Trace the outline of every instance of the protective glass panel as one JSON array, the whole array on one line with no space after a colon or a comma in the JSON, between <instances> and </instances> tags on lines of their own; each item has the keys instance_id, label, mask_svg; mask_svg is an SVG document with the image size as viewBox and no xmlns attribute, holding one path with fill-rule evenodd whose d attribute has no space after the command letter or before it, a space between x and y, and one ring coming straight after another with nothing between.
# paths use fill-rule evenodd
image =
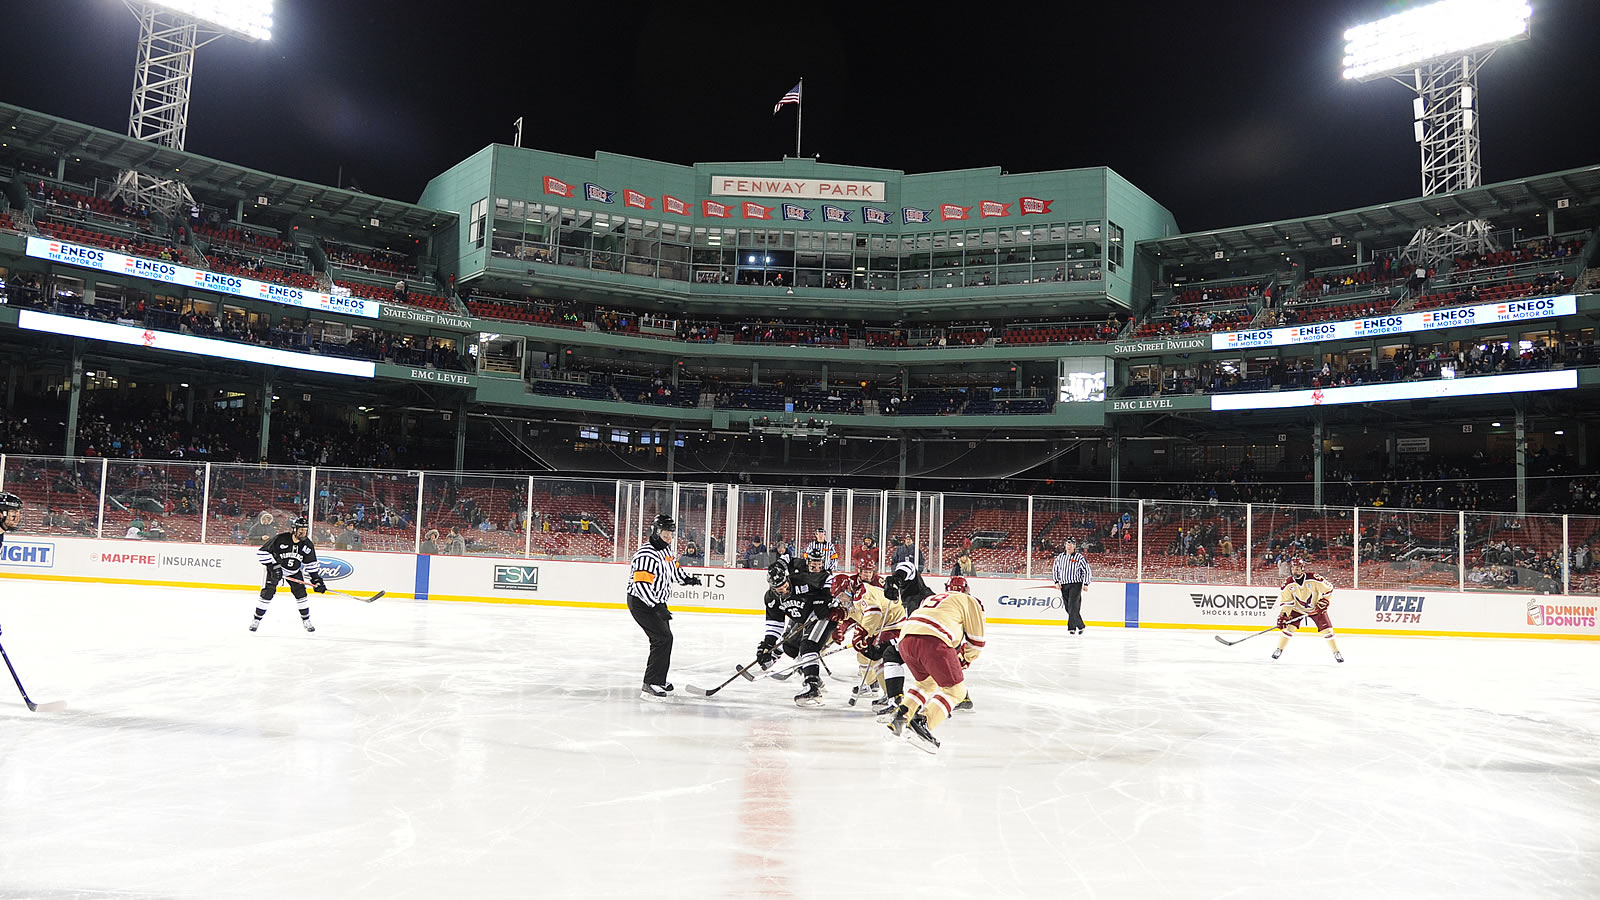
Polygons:
<instances>
[{"instance_id":1,"label":"protective glass panel","mask_svg":"<svg viewBox=\"0 0 1600 900\"><path fill-rule=\"evenodd\" d=\"M288 530L291 518L308 514L311 469L307 467L276 467L212 464L210 476L210 494L206 538L207 544L262 544L272 537Z\"/></svg>"},{"instance_id":2,"label":"protective glass panel","mask_svg":"<svg viewBox=\"0 0 1600 900\"><path fill-rule=\"evenodd\" d=\"M904 559L915 558L920 571L929 571L930 549L935 537L931 532L936 524L934 498L938 495L891 491L887 492L889 535L885 567L891 567Z\"/></svg>"},{"instance_id":3,"label":"protective glass panel","mask_svg":"<svg viewBox=\"0 0 1600 900\"><path fill-rule=\"evenodd\" d=\"M505 526L526 502L527 478L520 476L501 476L438 474L428 473L423 482L422 526L424 532L422 550L427 553L441 555L523 556L525 535L518 529L507 530Z\"/></svg>"},{"instance_id":4,"label":"protective glass panel","mask_svg":"<svg viewBox=\"0 0 1600 900\"><path fill-rule=\"evenodd\" d=\"M638 546L623 538L630 520L636 520L640 491L639 483L540 477L535 477L530 505L532 526L531 549L534 557L581 560L629 559Z\"/></svg>"},{"instance_id":5,"label":"protective glass panel","mask_svg":"<svg viewBox=\"0 0 1600 900\"><path fill-rule=\"evenodd\" d=\"M1560 564L1562 552L1562 532L1560 516L1520 516L1509 513L1481 513L1467 512L1466 517L1466 589L1559 595L1562 591Z\"/></svg>"},{"instance_id":6,"label":"protective glass panel","mask_svg":"<svg viewBox=\"0 0 1600 900\"><path fill-rule=\"evenodd\" d=\"M769 509L770 499L769 493L764 487L739 490L736 530L737 555L735 565L740 568L765 569L772 558L771 549L768 544L770 517Z\"/></svg>"},{"instance_id":7,"label":"protective glass panel","mask_svg":"<svg viewBox=\"0 0 1600 900\"><path fill-rule=\"evenodd\" d=\"M99 459L51 458L6 455L5 460L4 489L17 495L24 503L18 529L25 533L75 535L93 537L97 534L102 465Z\"/></svg>"},{"instance_id":8,"label":"protective glass panel","mask_svg":"<svg viewBox=\"0 0 1600 900\"><path fill-rule=\"evenodd\" d=\"M884 544L885 539L883 514L884 506L882 493L878 491L858 491L851 492L849 499L849 526L842 532L843 538L840 543L841 553L848 553L853 570L861 571L865 565L879 571L887 560Z\"/></svg>"},{"instance_id":9,"label":"protective glass panel","mask_svg":"<svg viewBox=\"0 0 1600 900\"><path fill-rule=\"evenodd\" d=\"M965 575L1004 576L1019 575L1025 571L1028 542L1026 497L1010 495L948 494L943 495L943 529L940 544L942 552L941 570L947 574L955 572L958 566Z\"/></svg>"},{"instance_id":10,"label":"protective glass panel","mask_svg":"<svg viewBox=\"0 0 1600 900\"><path fill-rule=\"evenodd\" d=\"M1600 596L1600 566L1595 557L1600 551L1600 516L1568 516L1568 536L1570 567L1570 593L1575 595Z\"/></svg>"},{"instance_id":11,"label":"protective glass panel","mask_svg":"<svg viewBox=\"0 0 1600 900\"><path fill-rule=\"evenodd\" d=\"M1363 589L1457 589L1459 581L1457 542L1458 515L1454 513L1364 508L1360 511L1359 585Z\"/></svg>"},{"instance_id":12,"label":"protective glass panel","mask_svg":"<svg viewBox=\"0 0 1600 900\"><path fill-rule=\"evenodd\" d=\"M319 546L332 550L354 550L414 552L416 548L417 489L420 474L394 471L317 468L317 499L313 521L313 530Z\"/></svg>"},{"instance_id":13,"label":"protective glass panel","mask_svg":"<svg viewBox=\"0 0 1600 900\"><path fill-rule=\"evenodd\" d=\"M1353 575L1352 528L1352 510L1348 508L1321 508L1255 504L1252 508L1251 552L1253 556L1252 585L1277 589L1289 575L1291 559L1297 556L1304 558L1309 569L1329 580L1336 589L1349 586Z\"/></svg>"},{"instance_id":14,"label":"protective glass panel","mask_svg":"<svg viewBox=\"0 0 1600 900\"><path fill-rule=\"evenodd\" d=\"M1033 577L1049 579L1061 543L1068 537L1075 539L1088 559L1096 580L1133 581L1137 579L1139 522L1137 500L1081 500L1053 497L1035 497L1033 514L1032 567Z\"/></svg>"},{"instance_id":15,"label":"protective glass panel","mask_svg":"<svg viewBox=\"0 0 1600 900\"><path fill-rule=\"evenodd\" d=\"M1241 584L1245 576L1246 504L1156 501L1146 501L1144 505L1144 555L1143 580L1204 584Z\"/></svg>"},{"instance_id":16,"label":"protective glass panel","mask_svg":"<svg viewBox=\"0 0 1600 900\"><path fill-rule=\"evenodd\" d=\"M107 461L103 537L113 539L200 542L204 478L204 464L112 459Z\"/></svg>"},{"instance_id":17,"label":"protective glass panel","mask_svg":"<svg viewBox=\"0 0 1600 900\"><path fill-rule=\"evenodd\" d=\"M708 485L691 483L679 483L677 548L678 558L683 565L702 566L706 564L707 514L709 510Z\"/></svg>"},{"instance_id":18,"label":"protective glass panel","mask_svg":"<svg viewBox=\"0 0 1600 900\"><path fill-rule=\"evenodd\" d=\"M800 508L800 491L781 489L769 489L765 523L761 531L765 538L767 548L774 557L792 550L798 535ZM805 541L801 541L799 547L803 550Z\"/></svg>"}]
</instances>

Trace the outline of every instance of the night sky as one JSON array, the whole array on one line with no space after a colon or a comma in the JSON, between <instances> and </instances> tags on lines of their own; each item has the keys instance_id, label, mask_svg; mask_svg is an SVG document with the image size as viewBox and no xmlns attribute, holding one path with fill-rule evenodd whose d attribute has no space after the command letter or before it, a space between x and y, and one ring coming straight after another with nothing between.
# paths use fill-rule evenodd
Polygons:
<instances>
[{"instance_id":1,"label":"night sky","mask_svg":"<svg viewBox=\"0 0 1600 900\"><path fill-rule=\"evenodd\" d=\"M794 110L773 117L771 107L801 76L805 78L804 151L828 161L922 172L992 165L1016 172L1109 165L1170 208L1186 231L1294 217L1414 196L1421 192L1408 91L1393 82L1346 83L1339 76L1343 29L1406 7L1383 1L1059 4L1051 9L1116 9L1116 13L1038 12L1044 4L933 6L892 14L858 5L746 4L708 12L695 5L522 4L520 12L489 14L510 4L389 0L277 0L275 37L265 45L224 38L200 51L186 149L279 174L330 184L341 176L369 193L415 201L427 179L491 142L510 143L514 118L526 116L525 146L583 156L602 150L679 163L778 158L793 148ZM1484 179L1493 182L1600 162L1594 85L1600 84L1600 1L1536 0L1531 40L1500 50L1480 75ZM119 0L16 0L8 4L0 99L119 132L126 129L138 24Z\"/></svg>"}]
</instances>

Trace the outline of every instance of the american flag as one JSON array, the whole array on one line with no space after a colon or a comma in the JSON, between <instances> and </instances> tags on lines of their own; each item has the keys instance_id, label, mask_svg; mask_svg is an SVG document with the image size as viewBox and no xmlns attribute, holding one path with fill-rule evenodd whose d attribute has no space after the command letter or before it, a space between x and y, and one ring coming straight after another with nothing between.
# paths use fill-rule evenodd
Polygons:
<instances>
[{"instance_id":1,"label":"american flag","mask_svg":"<svg viewBox=\"0 0 1600 900\"><path fill-rule=\"evenodd\" d=\"M791 104L798 105L801 100L801 87L798 82L796 85L783 95L779 102L774 106L774 116L781 110L782 106Z\"/></svg>"}]
</instances>

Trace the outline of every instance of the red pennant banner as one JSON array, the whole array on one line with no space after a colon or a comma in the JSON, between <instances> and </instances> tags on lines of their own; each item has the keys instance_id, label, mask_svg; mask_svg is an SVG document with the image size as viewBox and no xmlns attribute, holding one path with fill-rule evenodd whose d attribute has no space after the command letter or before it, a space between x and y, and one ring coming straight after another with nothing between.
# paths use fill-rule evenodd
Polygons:
<instances>
[{"instance_id":1,"label":"red pennant banner","mask_svg":"<svg viewBox=\"0 0 1600 900\"><path fill-rule=\"evenodd\" d=\"M966 207L953 204L941 204L939 208L940 216L942 221L957 220L965 220L969 218L970 206Z\"/></svg>"},{"instance_id":2,"label":"red pennant banner","mask_svg":"<svg viewBox=\"0 0 1600 900\"><path fill-rule=\"evenodd\" d=\"M636 191L629 189L624 189L624 196L625 206L639 208L648 210L652 209L653 199Z\"/></svg>"},{"instance_id":3,"label":"red pennant banner","mask_svg":"<svg viewBox=\"0 0 1600 900\"><path fill-rule=\"evenodd\" d=\"M725 218L731 218L733 214L733 208L728 205L709 200L705 200L702 204L702 212L705 217Z\"/></svg>"},{"instance_id":4,"label":"red pennant banner","mask_svg":"<svg viewBox=\"0 0 1600 900\"><path fill-rule=\"evenodd\" d=\"M691 204L670 195L664 195L662 199L663 203L663 209L668 213L679 215L688 216L693 215Z\"/></svg>"},{"instance_id":5,"label":"red pennant banner","mask_svg":"<svg viewBox=\"0 0 1600 900\"><path fill-rule=\"evenodd\" d=\"M1050 206L1053 201L1029 197L1021 197L1018 201L1020 215L1039 214L1047 214L1051 212Z\"/></svg>"},{"instance_id":6,"label":"red pennant banner","mask_svg":"<svg viewBox=\"0 0 1600 900\"><path fill-rule=\"evenodd\" d=\"M573 186L550 176L545 176L543 179L544 189L545 193L566 197L572 197Z\"/></svg>"},{"instance_id":7,"label":"red pennant banner","mask_svg":"<svg viewBox=\"0 0 1600 900\"><path fill-rule=\"evenodd\" d=\"M981 218L996 217L1004 217L1009 215L1009 210L1010 204L993 201L981 201L979 206Z\"/></svg>"},{"instance_id":8,"label":"red pennant banner","mask_svg":"<svg viewBox=\"0 0 1600 900\"><path fill-rule=\"evenodd\" d=\"M749 201L745 201L742 205L742 213L744 218L749 219L770 219L774 208L765 206Z\"/></svg>"}]
</instances>

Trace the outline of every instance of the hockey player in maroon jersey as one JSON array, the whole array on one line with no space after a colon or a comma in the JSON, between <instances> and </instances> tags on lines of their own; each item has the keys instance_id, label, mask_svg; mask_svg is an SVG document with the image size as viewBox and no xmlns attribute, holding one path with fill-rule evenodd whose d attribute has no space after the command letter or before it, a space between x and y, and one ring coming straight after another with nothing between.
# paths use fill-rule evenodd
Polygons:
<instances>
[{"instance_id":1,"label":"hockey player in maroon jersey","mask_svg":"<svg viewBox=\"0 0 1600 900\"><path fill-rule=\"evenodd\" d=\"M1291 560L1291 574L1281 588L1277 625L1282 634L1271 658L1278 659L1303 620L1309 618L1326 640L1337 662L1345 661L1335 639L1335 632L1328 613L1333 587L1325 578L1307 571L1304 559L1297 557Z\"/></svg>"}]
</instances>

